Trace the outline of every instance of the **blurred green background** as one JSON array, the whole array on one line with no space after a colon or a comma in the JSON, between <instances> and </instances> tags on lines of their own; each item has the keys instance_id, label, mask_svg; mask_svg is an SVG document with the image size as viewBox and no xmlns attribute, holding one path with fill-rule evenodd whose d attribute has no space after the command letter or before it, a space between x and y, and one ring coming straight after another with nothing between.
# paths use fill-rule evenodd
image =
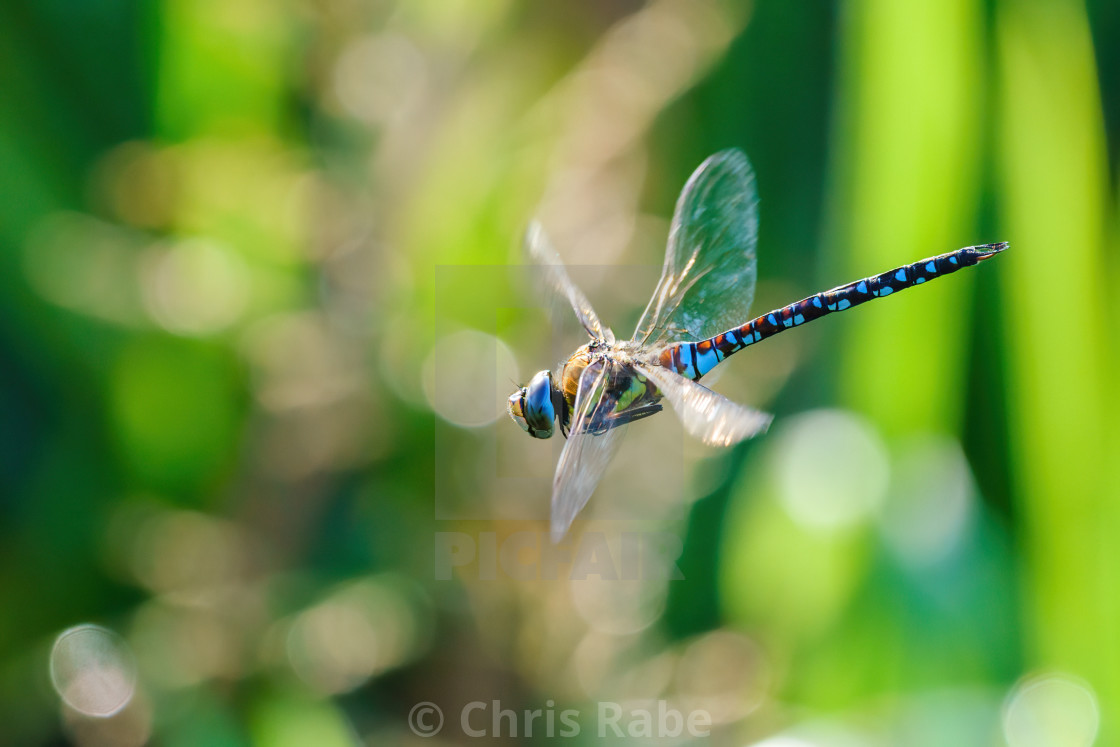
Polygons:
<instances>
[{"instance_id":1,"label":"blurred green background","mask_svg":"<svg viewBox=\"0 0 1120 747\"><path fill-rule=\"evenodd\" d=\"M1111 0L758 0L405 1L7 0L0 5L0 741L7 744L311 745L472 743L458 720L464 703L483 701L472 727L490 729L491 710L578 709L583 729L570 743L595 743L597 701L707 710L714 726L697 744L830 745L1120 745L1120 445L1116 375L1120 327L1116 168L1120 144L1120 6ZM528 282L516 240L537 214L608 323L625 336L653 286L675 197L689 174L709 153L733 145L750 154L761 194L758 311L867 275L969 244L1008 239L1013 248L989 264L779 337L730 361L715 388L777 414L769 434L725 453L699 449L664 415L640 425L568 544L600 540L597 573L541 572L549 480L559 443L529 441L500 412L507 391L565 352ZM633 525L682 546L653 555L680 568L682 578L609 579ZM421 740L408 727L409 711L421 700L438 704L448 719L438 738ZM648 466L676 463L675 479L651 479Z\"/></svg>"}]
</instances>

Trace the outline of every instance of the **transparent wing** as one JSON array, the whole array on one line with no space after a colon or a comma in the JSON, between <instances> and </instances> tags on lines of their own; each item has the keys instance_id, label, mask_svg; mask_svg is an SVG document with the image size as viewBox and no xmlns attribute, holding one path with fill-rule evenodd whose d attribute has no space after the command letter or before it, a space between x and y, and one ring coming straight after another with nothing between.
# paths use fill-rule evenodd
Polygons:
<instances>
[{"instance_id":1,"label":"transparent wing","mask_svg":"<svg viewBox=\"0 0 1120 747\"><path fill-rule=\"evenodd\" d=\"M598 428L614 405L608 391L611 380L616 375L618 364L602 361L590 364L582 373L576 398L570 432L560 457L554 479L551 512L551 534L553 542L558 542L564 537L575 517L588 501L602 477L620 442L621 428L610 428L604 431Z\"/></svg>"},{"instance_id":2,"label":"transparent wing","mask_svg":"<svg viewBox=\"0 0 1120 747\"><path fill-rule=\"evenodd\" d=\"M561 297L567 299L584 329L595 339L606 339L610 342L614 341L612 333L601 324L600 320L586 296L570 279L558 254L552 246L538 221L533 221L527 229L524 240L525 250L535 263L541 267L549 290Z\"/></svg>"},{"instance_id":3,"label":"transparent wing","mask_svg":"<svg viewBox=\"0 0 1120 747\"><path fill-rule=\"evenodd\" d=\"M756 246L758 223L758 202L753 172L745 155L740 150L727 150L712 155L695 171L682 191L672 221L661 279L637 326L633 339L647 345L688 340L705 339L747 321L756 281Z\"/></svg>"},{"instance_id":4,"label":"transparent wing","mask_svg":"<svg viewBox=\"0 0 1120 747\"><path fill-rule=\"evenodd\" d=\"M635 368L652 380L679 416L687 432L709 445L720 446L729 446L766 430L772 419L771 415L734 402L675 372L657 365L635 364Z\"/></svg>"}]
</instances>

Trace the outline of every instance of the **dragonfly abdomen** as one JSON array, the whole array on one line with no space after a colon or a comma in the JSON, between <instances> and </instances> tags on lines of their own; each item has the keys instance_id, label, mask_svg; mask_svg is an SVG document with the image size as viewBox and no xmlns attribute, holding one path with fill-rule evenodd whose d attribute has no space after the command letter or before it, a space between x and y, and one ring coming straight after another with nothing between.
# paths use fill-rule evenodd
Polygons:
<instances>
[{"instance_id":1,"label":"dragonfly abdomen","mask_svg":"<svg viewBox=\"0 0 1120 747\"><path fill-rule=\"evenodd\" d=\"M697 381L730 355L752 344L830 313L845 310L876 298L880 298L973 265L991 257L1007 248L1007 242L967 247L926 259L822 292L762 315L742 325L702 341L676 343L665 348L660 355L659 364Z\"/></svg>"}]
</instances>

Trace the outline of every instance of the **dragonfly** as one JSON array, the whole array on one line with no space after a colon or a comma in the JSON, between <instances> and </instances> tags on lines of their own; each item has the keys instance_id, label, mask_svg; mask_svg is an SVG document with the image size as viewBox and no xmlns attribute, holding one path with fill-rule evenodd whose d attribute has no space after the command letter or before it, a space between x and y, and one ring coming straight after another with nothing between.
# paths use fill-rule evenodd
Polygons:
<instances>
[{"instance_id":1,"label":"dragonfly","mask_svg":"<svg viewBox=\"0 0 1120 747\"><path fill-rule=\"evenodd\" d=\"M929 281L992 258L1009 246L1007 242L970 246L922 260L819 293L753 318L749 317L757 276L758 201L753 171L744 152L731 148L708 157L689 178L676 204L660 279L632 337L620 341L601 321L585 294L572 282L539 222L530 223L524 242L529 257L541 268L549 290L568 301L590 340L575 350L554 372L542 369L508 398L508 415L532 437L547 440L558 428L566 439L554 475L551 503L551 537L559 543L590 498L619 446L623 426L659 413L667 401L689 434L712 446L730 446L766 431L773 416L728 399L698 382L732 354L786 330Z\"/></svg>"}]
</instances>

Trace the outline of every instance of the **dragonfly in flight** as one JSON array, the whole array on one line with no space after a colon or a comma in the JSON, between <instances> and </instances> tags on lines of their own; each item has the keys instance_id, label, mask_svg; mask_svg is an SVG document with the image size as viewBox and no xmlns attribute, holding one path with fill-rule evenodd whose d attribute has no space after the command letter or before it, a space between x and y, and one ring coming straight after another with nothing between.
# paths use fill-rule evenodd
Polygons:
<instances>
[{"instance_id":1,"label":"dragonfly in flight","mask_svg":"<svg viewBox=\"0 0 1120 747\"><path fill-rule=\"evenodd\" d=\"M758 206L754 175L746 156L736 148L711 155L691 176L678 199L671 225L661 278L630 340L619 340L604 326L583 292L572 282L538 222L530 225L525 238L526 251L541 268L552 291L567 299L590 338L554 372L542 370L508 399L508 413L521 428L535 438L550 438L558 427L566 440L554 475L551 509L552 541L561 540L596 488L619 444L620 427L659 412L665 400L678 415L686 431L708 445L729 446L765 431L773 416L730 400L699 384L700 379L733 353L782 331L975 265L1008 248L1006 242L969 246L824 291L752 319L748 316L755 289Z\"/></svg>"}]
</instances>

